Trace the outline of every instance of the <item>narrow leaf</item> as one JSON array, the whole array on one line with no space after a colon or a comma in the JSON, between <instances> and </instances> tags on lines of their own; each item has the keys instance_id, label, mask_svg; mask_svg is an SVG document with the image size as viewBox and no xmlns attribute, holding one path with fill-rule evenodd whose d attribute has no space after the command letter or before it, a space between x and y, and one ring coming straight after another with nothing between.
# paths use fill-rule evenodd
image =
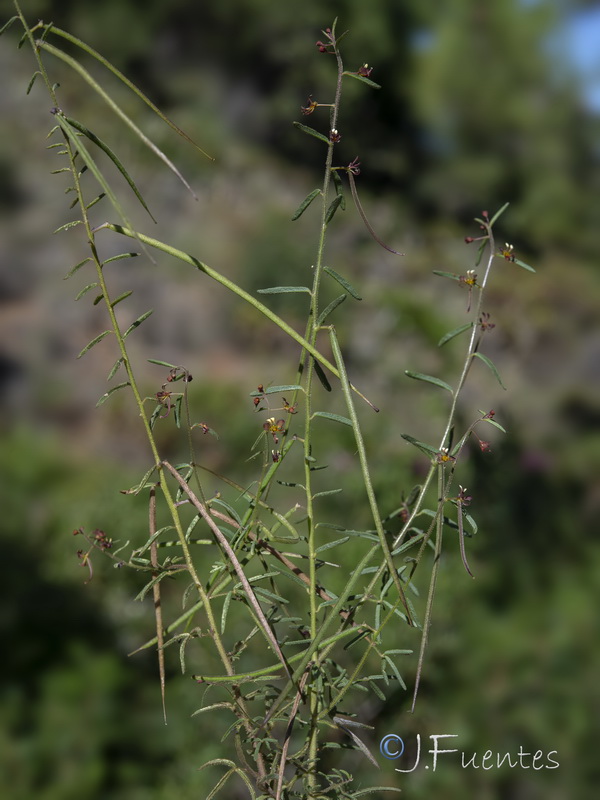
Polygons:
<instances>
[{"instance_id":1,"label":"narrow leaf","mask_svg":"<svg viewBox=\"0 0 600 800\"><path fill-rule=\"evenodd\" d=\"M88 343L80 352L77 357L79 359L86 353L95 345L103 339L113 331L110 330L106 330L100 334Z\"/></svg>"},{"instance_id":2,"label":"narrow leaf","mask_svg":"<svg viewBox=\"0 0 600 800\"><path fill-rule=\"evenodd\" d=\"M102 98L110 107L147 147L151 149L181 181L196 199L196 196L189 184L171 161L135 124L123 111L82 66L79 62L62 51L46 42L37 41L38 46L51 53L66 63L84 79Z\"/></svg>"},{"instance_id":3,"label":"narrow leaf","mask_svg":"<svg viewBox=\"0 0 600 800\"><path fill-rule=\"evenodd\" d=\"M429 383L440 387L445 389L452 394L453 391L450 385L444 381L438 378L424 374L420 373L413 372L409 370L404 370L405 374L409 377L413 379Z\"/></svg>"},{"instance_id":4,"label":"narrow leaf","mask_svg":"<svg viewBox=\"0 0 600 800\"><path fill-rule=\"evenodd\" d=\"M343 302L345 301L348 295L346 294L342 294L333 300L320 314L317 320L316 325L317 328L321 326L330 313Z\"/></svg>"},{"instance_id":5,"label":"narrow leaf","mask_svg":"<svg viewBox=\"0 0 600 800\"><path fill-rule=\"evenodd\" d=\"M465 331L471 329L474 323L470 322L456 328L442 336L438 343L438 347L442 346L451 340Z\"/></svg>"},{"instance_id":6,"label":"narrow leaf","mask_svg":"<svg viewBox=\"0 0 600 800\"><path fill-rule=\"evenodd\" d=\"M490 221L489 224L490 228L491 228L508 207L510 203L506 202L494 215Z\"/></svg>"},{"instance_id":7,"label":"narrow leaf","mask_svg":"<svg viewBox=\"0 0 600 800\"><path fill-rule=\"evenodd\" d=\"M360 81L366 84L372 88L379 89L381 88L381 86L368 78L359 74L347 71L343 71L343 76L347 76Z\"/></svg>"},{"instance_id":8,"label":"narrow leaf","mask_svg":"<svg viewBox=\"0 0 600 800\"><path fill-rule=\"evenodd\" d=\"M111 257L107 259L103 262L103 266L112 262L128 258L133 258L139 256L139 253L135 252L128 252L126 253L118 254L118 255Z\"/></svg>"},{"instance_id":9,"label":"narrow leaf","mask_svg":"<svg viewBox=\"0 0 600 800\"><path fill-rule=\"evenodd\" d=\"M113 308L119 303L125 299L132 295L133 292L130 290L125 292L118 297L110 303L111 308Z\"/></svg>"},{"instance_id":10,"label":"narrow leaf","mask_svg":"<svg viewBox=\"0 0 600 800\"><path fill-rule=\"evenodd\" d=\"M357 300L362 300L362 297L358 293L354 287L343 277L341 275L331 268L326 266L324 267L324 271L340 284L346 291L349 294Z\"/></svg>"},{"instance_id":11,"label":"narrow leaf","mask_svg":"<svg viewBox=\"0 0 600 800\"><path fill-rule=\"evenodd\" d=\"M321 189L315 189L307 195L307 196L302 202L293 215L291 219L294 221L298 219L304 212L316 197L321 193Z\"/></svg>"},{"instance_id":12,"label":"narrow leaf","mask_svg":"<svg viewBox=\"0 0 600 800\"><path fill-rule=\"evenodd\" d=\"M534 268L524 262L520 260L515 258L513 262L514 263L523 268L533 273L537 272Z\"/></svg>"},{"instance_id":13,"label":"narrow leaf","mask_svg":"<svg viewBox=\"0 0 600 800\"><path fill-rule=\"evenodd\" d=\"M93 282L93 283L87 285L79 292L75 298L76 302L77 301L83 297L87 292L94 288L98 288L98 284L97 282Z\"/></svg>"},{"instance_id":14,"label":"narrow leaf","mask_svg":"<svg viewBox=\"0 0 600 800\"><path fill-rule=\"evenodd\" d=\"M173 122L134 84L122 73L96 51L87 44L65 31L51 25L51 33L61 36L82 49L95 58L101 63L126 85L168 125L173 130L179 135L190 143L200 152L210 160L214 162L214 158L209 155L181 129Z\"/></svg>"},{"instance_id":15,"label":"narrow leaf","mask_svg":"<svg viewBox=\"0 0 600 800\"><path fill-rule=\"evenodd\" d=\"M123 362L123 357L119 357L111 369L107 377L107 381L110 381L114 376Z\"/></svg>"},{"instance_id":16,"label":"narrow leaf","mask_svg":"<svg viewBox=\"0 0 600 800\"><path fill-rule=\"evenodd\" d=\"M123 335L123 339L127 338L127 337L131 332L145 321L154 311L151 309L143 314L130 325Z\"/></svg>"},{"instance_id":17,"label":"narrow leaf","mask_svg":"<svg viewBox=\"0 0 600 800\"><path fill-rule=\"evenodd\" d=\"M336 488L338 489L326 490L315 493L312 497L313 500L324 496L328 496L341 493L344 490L341 488ZM330 546L332 545L327 545Z\"/></svg>"},{"instance_id":18,"label":"narrow leaf","mask_svg":"<svg viewBox=\"0 0 600 800\"><path fill-rule=\"evenodd\" d=\"M30 80L26 90L26 94L29 95L38 76L42 76L40 71L35 71L32 76Z\"/></svg>"},{"instance_id":19,"label":"narrow leaf","mask_svg":"<svg viewBox=\"0 0 600 800\"><path fill-rule=\"evenodd\" d=\"M401 434L401 437L419 449L428 456L437 455L438 451L437 449L417 440L413 437L407 434Z\"/></svg>"},{"instance_id":20,"label":"narrow leaf","mask_svg":"<svg viewBox=\"0 0 600 800\"><path fill-rule=\"evenodd\" d=\"M340 206L343 200L343 196L338 194L332 201L327 210L325 218L325 225L329 224L333 217L336 211Z\"/></svg>"},{"instance_id":21,"label":"narrow leaf","mask_svg":"<svg viewBox=\"0 0 600 800\"><path fill-rule=\"evenodd\" d=\"M352 427L352 423L350 419L333 413L323 411L318 411L313 413L311 418L320 417L338 422L348 426Z\"/></svg>"},{"instance_id":22,"label":"narrow leaf","mask_svg":"<svg viewBox=\"0 0 600 800\"><path fill-rule=\"evenodd\" d=\"M329 139L325 136L312 128L302 124L294 120L293 125L303 132L318 139L328 145L330 144Z\"/></svg>"},{"instance_id":23,"label":"narrow leaf","mask_svg":"<svg viewBox=\"0 0 600 800\"><path fill-rule=\"evenodd\" d=\"M270 386L265 389L261 392L256 391L251 393L252 397L265 395L268 394L287 392L296 391L303 391L303 387L298 384L290 384L288 385L284 385Z\"/></svg>"},{"instance_id":24,"label":"narrow leaf","mask_svg":"<svg viewBox=\"0 0 600 800\"><path fill-rule=\"evenodd\" d=\"M311 294L311 290L307 287L301 286L278 286L276 287L271 287L263 289L258 289L257 292L259 294L272 294L295 293L306 293Z\"/></svg>"},{"instance_id":25,"label":"narrow leaf","mask_svg":"<svg viewBox=\"0 0 600 800\"><path fill-rule=\"evenodd\" d=\"M98 407L104 403L113 393L125 387L130 386L130 382L126 381L117 385L113 387L100 397L100 398L96 404L96 407Z\"/></svg>"},{"instance_id":26,"label":"narrow leaf","mask_svg":"<svg viewBox=\"0 0 600 800\"><path fill-rule=\"evenodd\" d=\"M472 354L477 357L485 363L492 372L495 377L502 388L506 390L506 388L503 383L496 367L490 358L478 352Z\"/></svg>"},{"instance_id":27,"label":"narrow leaf","mask_svg":"<svg viewBox=\"0 0 600 800\"><path fill-rule=\"evenodd\" d=\"M457 274L439 270L433 270L433 274L434 274L441 277L446 277L456 281L460 281L460 276Z\"/></svg>"},{"instance_id":28,"label":"narrow leaf","mask_svg":"<svg viewBox=\"0 0 600 800\"><path fill-rule=\"evenodd\" d=\"M82 224L82 220L74 220L66 223L62 225L53 231L54 235L60 232L65 231L78 225Z\"/></svg>"},{"instance_id":29,"label":"narrow leaf","mask_svg":"<svg viewBox=\"0 0 600 800\"><path fill-rule=\"evenodd\" d=\"M172 364L168 362L152 359L147 359L149 363L151 363L157 365L166 367L172 369L176 369L177 365Z\"/></svg>"},{"instance_id":30,"label":"narrow leaf","mask_svg":"<svg viewBox=\"0 0 600 800\"><path fill-rule=\"evenodd\" d=\"M320 364L316 361L314 361L315 372L321 383L323 387L326 391L331 392L331 386Z\"/></svg>"},{"instance_id":31,"label":"narrow leaf","mask_svg":"<svg viewBox=\"0 0 600 800\"><path fill-rule=\"evenodd\" d=\"M73 118L65 117L66 121L74 128L79 131L103 151L114 164L125 179L141 204L147 212L155 223L156 220L150 211L132 178L114 152L108 145L85 126Z\"/></svg>"}]
</instances>

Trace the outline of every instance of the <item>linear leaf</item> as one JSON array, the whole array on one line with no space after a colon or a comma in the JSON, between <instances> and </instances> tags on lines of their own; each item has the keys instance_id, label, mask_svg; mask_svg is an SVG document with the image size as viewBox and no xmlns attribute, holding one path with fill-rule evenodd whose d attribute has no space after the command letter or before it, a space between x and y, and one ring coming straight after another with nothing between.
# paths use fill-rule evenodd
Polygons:
<instances>
[{"instance_id":1,"label":"linear leaf","mask_svg":"<svg viewBox=\"0 0 600 800\"><path fill-rule=\"evenodd\" d=\"M177 365L172 364L168 362L163 361L154 359L147 359L149 363L173 369L177 369Z\"/></svg>"},{"instance_id":2,"label":"linear leaf","mask_svg":"<svg viewBox=\"0 0 600 800\"><path fill-rule=\"evenodd\" d=\"M336 211L341 205L343 199L343 195L337 194L329 206L326 213L325 220L325 224L329 224L333 217Z\"/></svg>"},{"instance_id":3,"label":"linear leaf","mask_svg":"<svg viewBox=\"0 0 600 800\"><path fill-rule=\"evenodd\" d=\"M320 546L316 550L317 553L322 552L349 541L350 537L345 535L344 537Z\"/></svg>"},{"instance_id":4,"label":"linear leaf","mask_svg":"<svg viewBox=\"0 0 600 800\"><path fill-rule=\"evenodd\" d=\"M341 488L336 488L338 489L326 490L315 493L312 497L313 500L322 497L341 493L344 490Z\"/></svg>"},{"instance_id":5,"label":"linear leaf","mask_svg":"<svg viewBox=\"0 0 600 800\"><path fill-rule=\"evenodd\" d=\"M94 282L90 284L89 284L82 288L75 298L76 302L77 301L83 297L87 292L94 288L98 288L98 282Z\"/></svg>"},{"instance_id":6,"label":"linear leaf","mask_svg":"<svg viewBox=\"0 0 600 800\"><path fill-rule=\"evenodd\" d=\"M51 32L64 38L81 48L100 62L125 84L169 126L174 131L185 139L209 159L213 161L215 159L210 156L173 122L134 84L122 73L95 50L85 43L67 32L51 25Z\"/></svg>"},{"instance_id":7,"label":"linear leaf","mask_svg":"<svg viewBox=\"0 0 600 800\"><path fill-rule=\"evenodd\" d=\"M533 273L537 272L534 268L524 262L520 260L515 258L513 262L514 263L523 268Z\"/></svg>"},{"instance_id":8,"label":"linear leaf","mask_svg":"<svg viewBox=\"0 0 600 800\"><path fill-rule=\"evenodd\" d=\"M51 53L66 63L84 79L102 98L109 106L137 136L142 142L152 150L181 181L196 199L196 196L189 184L171 161L134 123L92 77L89 72L83 68L79 62L62 51L46 42L37 41L38 46Z\"/></svg>"},{"instance_id":9,"label":"linear leaf","mask_svg":"<svg viewBox=\"0 0 600 800\"><path fill-rule=\"evenodd\" d=\"M278 286L276 287L271 287L263 289L258 289L257 292L259 294L272 294L295 293L306 293L311 294L311 290L307 287L303 286Z\"/></svg>"},{"instance_id":10,"label":"linear leaf","mask_svg":"<svg viewBox=\"0 0 600 800\"><path fill-rule=\"evenodd\" d=\"M55 234L64 231L76 226L82 224L82 220L78 219L79 220L74 220L66 223L60 226L52 232Z\"/></svg>"},{"instance_id":11,"label":"linear leaf","mask_svg":"<svg viewBox=\"0 0 600 800\"><path fill-rule=\"evenodd\" d=\"M315 130L314 129L296 121L293 122L295 128L296 127L303 132L318 139L328 145L330 144L329 139L324 135Z\"/></svg>"},{"instance_id":12,"label":"linear leaf","mask_svg":"<svg viewBox=\"0 0 600 800\"><path fill-rule=\"evenodd\" d=\"M316 323L316 327L320 327L324 321L335 308L345 301L348 295L346 294L342 294L333 300L320 314L318 318Z\"/></svg>"},{"instance_id":13,"label":"linear leaf","mask_svg":"<svg viewBox=\"0 0 600 800\"><path fill-rule=\"evenodd\" d=\"M125 292L118 297L110 303L111 308L113 308L119 303L128 297L132 295L133 292L130 290Z\"/></svg>"},{"instance_id":14,"label":"linear leaf","mask_svg":"<svg viewBox=\"0 0 600 800\"><path fill-rule=\"evenodd\" d=\"M489 223L490 228L491 228L508 207L510 203L506 202L493 216Z\"/></svg>"},{"instance_id":15,"label":"linear leaf","mask_svg":"<svg viewBox=\"0 0 600 800\"><path fill-rule=\"evenodd\" d=\"M107 259L103 262L103 266L109 263L127 258L133 258L139 256L139 253L135 252L129 252L116 255Z\"/></svg>"},{"instance_id":16,"label":"linear leaf","mask_svg":"<svg viewBox=\"0 0 600 800\"><path fill-rule=\"evenodd\" d=\"M368 78L364 76L352 72L344 71L342 74L360 81L366 84L372 88L379 89L381 88L381 86Z\"/></svg>"},{"instance_id":17,"label":"linear leaf","mask_svg":"<svg viewBox=\"0 0 600 800\"><path fill-rule=\"evenodd\" d=\"M472 328L473 324L474 323L470 322L456 328L442 336L438 343L438 347L442 346L448 342L468 329Z\"/></svg>"},{"instance_id":18,"label":"linear leaf","mask_svg":"<svg viewBox=\"0 0 600 800\"><path fill-rule=\"evenodd\" d=\"M326 391L330 392L332 391L331 386L327 377L325 373L320 364L316 361L314 361L315 372L321 383L323 387Z\"/></svg>"},{"instance_id":19,"label":"linear leaf","mask_svg":"<svg viewBox=\"0 0 600 800\"><path fill-rule=\"evenodd\" d=\"M506 429L499 423L496 421L492 419L487 418L483 421L485 421L502 431L504 433L506 433Z\"/></svg>"},{"instance_id":20,"label":"linear leaf","mask_svg":"<svg viewBox=\"0 0 600 800\"><path fill-rule=\"evenodd\" d=\"M107 381L110 381L114 376L123 362L123 357L119 357L111 369L107 377Z\"/></svg>"},{"instance_id":21,"label":"linear leaf","mask_svg":"<svg viewBox=\"0 0 600 800\"><path fill-rule=\"evenodd\" d=\"M456 281L460 281L460 276L457 274L439 270L433 270L433 274L434 274L441 277L446 277Z\"/></svg>"},{"instance_id":22,"label":"linear leaf","mask_svg":"<svg viewBox=\"0 0 600 800\"><path fill-rule=\"evenodd\" d=\"M87 257L71 268L67 274L62 278L65 280L69 279L73 275L83 266L88 262L92 261L91 257Z\"/></svg>"},{"instance_id":23,"label":"linear leaf","mask_svg":"<svg viewBox=\"0 0 600 800\"><path fill-rule=\"evenodd\" d=\"M298 390L303 391L303 387L298 384L289 384L287 385L269 386L261 392L256 391L251 393L251 397L257 396L261 396L264 394L271 394L276 393L296 391Z\"/></svg>"},{"instance_id":24,"label":"linear leaf","mask_svg":"<svg viewBox=\"0 0 600 800\"><path fill-rule=\"evenodd\" d=\"M294 221L298 219L304 212L316 197L321 193L321 189L315 189L307 195L300 205L294 213L291 219Z\"/></svg>"},{"instance_id":25,"label":"linear leaf","mask_svg":"<svg viewBox=\"0 0 600 800\"><path fill-rule=\"evenodd\" d=\"M134 321L125 332L123 335L123 339L127 338L128 335L136 328L140 325L153 313L153 308L143 314Z\"/></svg>"},{"instance_id":26,"label":"linear leaf","mask_svg":"<svg viewBox=\"0 0 600 800\"><path fill-rule=\"evenodd\" d=\"M346 207L345 198L343 194L343 184L340 176L338 171L334 169L332 172L332 178L334 183L336 194L340 195L342 198L340 206L343 211Z\"/></svg>"},{"instance_id":27,"label":"linear leaf","mask_svg":"<svg viewBox=\"0 0 600 800\"><path fill-rule=\"evenodd\" d=\"M114 164L125 179L143 207L155 223L156 221L145 202L136 185L125 168L112 149L102 140L85 126L73 118L65 117L66 121L74 128L79 131L103 151Z\"/></svg>"},{"instance_id":28,"label":"linear leaf","mask_svg":"<svg viewBox=\"0 0 600 800\"><path fill-rule=\"evenodd\" d=\"M506 388L503 383L497 369L495 365L490 358L479 352L476 352L472 355L477 357L485 363L492 372L495 377L502 388L506 390Z\"/></svg>"},{"instance_id":29,"label":"linear leaf","mask_svg":"<svg viewBox=\"0 0 600 800\"><path fill-rule=\"evenodd\" d=\"M357 300L362 300L362 297L358 293L354 287L341 275L331 268L326 266L323 270L328 274L335 280L353 297Z\"/></svg>"},{"instance_id":30,"label":"linear leaf","mask_svg":"<svg viewBox=\"0 0 600 800\"><path fill-rule=\"evenodd\" d=\"M413 437L407 434L401 434L401 437L419 449L428 456L437 455L438 451L437 449L417 440Z\"/></svg>"},{"instance_id":31,"label":"linear leaf","mask_svg":"<svg viewBox=\"0 0 600 800\"><path fill-rule=\"evenodd\" d=\"M96 407L98 407L104 403L113 393L125 387L130 386L130 382L126 381L115 386L110 389L102 395L96 404Z\"/></svg>"},{"instance_id":32,"label":"linear leaf","mask_svg":"<svg viewBox=\"0 0 600 800\"><path fill-rule=\"evenodd\" d=\"M106 330L100 334L89 342L80 352L77 357L79 359L86 353L95 345L103 339L113 331L110 330Z\"/></svg>"},{"instance_id":33,"label":"linear leaf","mask_svg":"<svg viewBox=\"0 0 600 800\"><path fill-rule=\"evenodd\" d=\"M317 411L312 414L312 418L319 417L335 421L343 424L352 427L352 423L350 419L330 412L321 411Z\"/></svg>"},{"instance_id":34,"label":"linear leaf","mask_svg":"<svg viewBox=\"0 0 600 800\"><path fill-rule=\"evenodd\" d=\"M440 387L445 389L452 394L453 391L450 385L444 381L438 378L421 373L413 372L409 370L404 370L405 374L409 377L413 379L429 383Z\"/></svg>"}]
</instances>

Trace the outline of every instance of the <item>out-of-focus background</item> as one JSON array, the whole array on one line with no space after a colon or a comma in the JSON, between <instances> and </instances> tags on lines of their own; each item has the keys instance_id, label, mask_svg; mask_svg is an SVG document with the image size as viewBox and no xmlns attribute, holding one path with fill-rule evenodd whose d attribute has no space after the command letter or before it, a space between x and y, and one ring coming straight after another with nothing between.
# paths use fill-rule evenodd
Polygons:
<instances>
[{"instance_id":1,"label":"out-of-focus background","mask_svg":"<svg viewBox=\"0 0 600 800\"><path fill-rule=\"evenodd\" d=\"M600 168L600 3L562 0L324 1L227 0L223 2L108 0L22 0L30 24L42 17L84 39L126 73L217 161L211 164L147 113L133 97L90 64L181 168L199 196L196 202L126 130L115 125L97 97L57 61L46 59L60 85L62 107L109 141L139 184L159 224L129 209L139 229L193 253L249 290L307 281L316 246L317 213L289 221L300 200L321 182L323 147L291 126L310 94L320 103L331 100L334 62L314 46L337 15L348 70L369 63L380 91L350 81L343 98L337 159L342 165L360 157L359 191L371 221L384 240L407 255L401 259L380 249L366 232L351 202L332 227L326 261L356 284L364 300L343 306L335 320L356 381L383 410L377 416L362 408L382 509L395 509L422 473L423 461L399 435L406 432L434 443L442 431L443 397L405 378L408 368L454 380L460 367L460 341L438 350L438 338L464 320L467 292L431 274L433 269L463 273L473 265L473 216L511 202L497 230L538 274L498 261L486 305L496 326L484 343L502 375L506 392L480 364L460 409L463 425L492 407L509 434L491 437L491 454L472 452L461 473L480 532L467 542L475 582L465 574L451 544L439 580L429 654L416 713L408 715L416 657L403 661L409 691L395 690L384 705L365 707L375 753L382 736L393 732L429 750L431 734L459 734L449 746L468 752L529 753L556 751L557 769L463 767L443 755L437 768L401 775L382 757L380 774L353 758L357 778L400 786L408 798L593 798L599 781L600 651L598 646L600 467ZM61 277L86 254L79 229L52 235L71 215L56 151L44 149L53 118L40 81L25 95L35 62L26 47L18 51L15 25L0 41L0 363L1 453L0 764L12 800L203 797L207 786L197 768L206 758L228 755L204 717L190 717L202 700L188 677L180 679L177 652L167 652L169 726L162 725L155 655L126 656L153 634L152 604L132 601L142 584L96 559L92 583L77 562L73 528L102 528L115 539L144 541L145 502L118 493L141 478L150 457L125 394L94 408L116 354L103 342L79 362L75 355L105 327L102 309L74 296L92 279L82 271L68 283ZM293 382L298 350L232 296L182 265L161 256L154 265L144 257L120 264L110 275L115 290L135 289L122 319L155 309L132 340L146 394L158 392L166 370L144 363L148 357L185 365L192 373L191 396L196 414L221 436L201 443L204 463L243 482L253 477L250 449L262 427L248 395L260 384ZM346 471L351 442L326 431L321 447L336 454L335 471L350 489L357 478ZM349 513L369 525L362 497L353 489L330 514ZM280 298L270 305L294 324L301 325L303 308ZM180 452L175 427L167 419L159 434L174 459ZM417 635L398 628L398 648L419 648ZM326 131L326 112L316 112L308 123ZM104 256L123 246L107 234ZM97 222L112 216L108 206L98 206Z\"/></svg>"}]
</instances>

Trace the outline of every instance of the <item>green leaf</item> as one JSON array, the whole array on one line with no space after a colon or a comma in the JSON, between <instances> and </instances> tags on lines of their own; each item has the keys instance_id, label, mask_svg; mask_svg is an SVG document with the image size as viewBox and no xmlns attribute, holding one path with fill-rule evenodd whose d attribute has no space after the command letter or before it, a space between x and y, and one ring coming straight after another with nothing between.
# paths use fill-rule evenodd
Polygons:
<instances>
[{"instance_id":1,"label":"green leaf","mask_svg":"<svg viewBox=\"0 0 600 800\"><path fill-rule=\"evenodd\" d=\"M75 298L76 302L77 301L83 297L87 292L94 288L98 288L98 282L94 282L92 283L87 285L79 292Z\"/></svg>"},{"instance_id":2,"label":"green leaf","mask_svg":"<svg viewBox=\"0 0 600 800\"><path fill-rule=\"evenodd\" d=\"M327 210L325 218L325 225L329 224L333 217L336 211L342 204L343 196L338 193L332 201Z\"/></svg>"},{"instance_id":3,"label":"green leaf","mask_svg":"<svg viewBox=\"0 0 600 800\"><path fill-rule=\"evenodd\" d=\"M96 407L98 407L104 403L113 393L125 387L130 386L130 382L126 381L117 385L113 387L100 397L100 398L96 404Z\"/></svg>"},{"instance_id":4,"label":"green leaf","mask_svg":"<svg viewBox=\"0 0 600 800\"><path fill-rule=\"evenodd\" d=\"M13 22L17 21L19 19L19 15L15 15L9 19L0 29L0 35L1 35L11 26Z\"/></svg>"},{"instance_id":5,"label":"green leaf","mask_svg":"<svg viewBox=\"0 0 600 800\"><path fill-rule=\"evenodd\" d=\"M381 86L368 78L359 74L347 71L343 71L342 75L358 80L366 84L372 88L379 89L381 88Z\"/></svg>"},{"instance_id":6,"label":"green leaf","mask_svg":"<svg viewBox=\"0 0 600 800\"><path fill-rule=\"evenodd\" d=\"M349 541L350 537L349 536L345 536L341 538L318 547L315 552L319 553L332 548Z\"/></svg>"},{"instance_id":7,"label":"green leaf","mask_svg":"<svg viewBox=\"0 0 600 800\"><path fill-rule=\"evenodd\" d=\"M341 487L336 489L328 490L318 492L313 495L312 498L314 500L321 497L337 494L341 493L343 490Z\"/></svg>"},{"instance_id":8,"label":"green leaf","mask_svg":"<svg viewBox=\"0 0 600 800\"><path fill-rule=\"evenodd\" d=\"M523 268L533 273L537 272L534 268L524 262L520 260L515 258L512 262Z\"/></svg>"},{"instance_id":9,"label":"green leaf","mask_svg":"<svg viewBox=\"0 0 600 800\"><path fill-rule=\"evenodd\" d=\"M130 325L123 335L123 339L126 339L129 334L136 328L144 322L154 311L151 309L143 314Z\"/></svg>"},{"instance_id":10,"label":"green leaf","mask_svg":"<svg viewBox=\"0 0 600 800\"><path fill-rule=\"evenodd\" d=\"M171 364L171 363L159 360L151 359L147 359L148 362L157 365L166 367L172 369L177 369L177 365Z\"/></svg>"},{"instance_id":11,"label":"green leaf","mask_svg":"<svg viewBox=\"0 0 600 800\"><path fill-rule=\"evenodd\" d=\"M496 421L492 419L487 418L483 421L487 422L497 428L501 431L506 434L506 430L501 424Z\"/></svg>"},{"instance_id":12,"label":"green leaf","mask_svg":"<svg viewBox=\"0 0 600 800\"><path fill-rule=\"evenodd\" d=\"M185 139L209 159L214 161L214 159L210 156L201 148L182 130L165 115L143 92L115 67L96 51L88 45L65 31L53 26L49 26L52 33L62 37L79 47L96 59L108 69L129 88L156 114L173 130L179 135Z\"/></svg>"},{"instance_id":13,"label":"green leaf","mask_svg":"<svg viewBox=\"0 0 600 800\"><path fill-rule=\"evenodd\" d=\"M65 231L78 225L82 224L82 220L73 220L62 225L53 231L54 235L60 232Z\"/></svg>"},{"instance_id":14,"label":"green leaf","mask_svg":"<svg viewBox=\"0 0 600 800\"><path fill-rule=\"evenodd\" d=\"M316 197L321 193L321 189L315 189L307 195L307 196L302 202L293 215L291 219L294 221L298 219L304 212Z\"/></svg>"},{"instance_id":15,"label":"green leaf","mask_svg":"<svg viewBox=\"0 0 600 800\"><path fill-rule=\"evenodd\" d=\"M314 361L314 366L315 372L321 383L323 387L326 391L330 392L332 391L331 386L326 375L321 366L317 361Z\"/></svg>"},{"instance_id":16,"label":"green leaf","mask_svg":"<svg viewBox=\"0 0 600 800\"><path fill-rule=\"evenodd\" d=\"M342 424L352 427L352 423L350 419L333 413L322 411L318 411L313 413L311 419L313 419L316 417L320 417L341 423Z\"/></svg>"},{"instance_id":17,"label":"green leaf","mask_svg":"<svg viewBox=\"0 0 600 800\"><path fill-rule=\"evenodd\" d=\"M404 370L405 374L409 377L413 379L429 383L440 387L445 389L452 394L453 391L450 385L444 381L438 378L424 374L420 373L413 372L409 370Z\"/></svg>"},{"instance_id":18,"label":"green leaf","mask_svg":"<svg viewBox=\"0 0 600 800\"><path fill-rule=\"evenodd\" d=\"M428 456L435 456L438 454L438 450L424 443L417 440L413 437L407 434L401 434L401 437L416 447Z\"/></svg>"},{"instance_id":19,"label":"green leaf","mask_svg":"<svg viewBox=\"0 0 600 800\"><path fill-rule=\"evenodd\" d=\"M110 303L111 308L113 308L119 303L125 299L132 295L133 292L130 290L125 292L118 297Z\"/></svg>"},{"instance_id":20,"label":"green leaf","mask_svg":"<svg viewBox=\"0 0 600 800\"><path fill-rule=\"evenodd\" d=\"M503 383L496 367L490 358L479 352L474 352L473 356L478 358L484 362L492 372L495 377L502 388L506 391L506 388Z\"/></svg>"},{"instance_id":21,"label":"green leaf","mask_svg":"<svg viewBox=\"0 0 600 800\"><path fill-rule=\"evenodd\" d=\"M317 320L316 325L317 328L321 326L324 321L335 308L345 301L348 295L347 294L343 294L334 299L320 314Z\"/></svg>"},{"instance_id":22,"label":"green leaf","mask_svg":"<svg viewBox=\"0 0 600 800\"><path fill-rule=\"evenodd\" d=\"M456 281L460 281L460 276L457 274L444 271L437 270L433 270L433 274L434 274L441 277L445 277Z\"/></svg>"},{"instance_id":23,"label":"green leaf","mask_svg":"<svg viewBox=\"0 0 600 800\"><path fill-rule=\"evenodd\" d=\"M324 271L340 284L346 291L349 294L357 300L362 300L362 297L358 293L354 287L344 278L338 273L330 267L325 266Z\"/></svg>"},{"instance_id":24,"label":"green leaf","mask_svg":"<svg viewBox=\"0 0 600 800\"><path fill-rule=\"evenodd\" d=\"M451 340L465 331L471 329L474 323L470 322L456 328L451 331L447 333L440 339L438 343L438 347L442 346Z\"/></svg>"},{"instance_id":25,"label":"green leaf","mask_svg":"<svg viewBox=\"0 0 600 800\"><path fill-rule=\"evenodd\" d=\"M257 292L259 294L272 294L295 293L306 293L311 294L311 290L307 287L303 286L278 286L262 289L258 289Z\"/></svg>"},{"instance_id":26,"label":"green leaf","mask_svg":"<svg viewBox=\"0 0 600 800\"><path fill-rule=\"evenodd\" d=\"M162 150L155 145L122 110L112 98L95 80L91 75L78 61L57 48L46 42L38 42L38 46L65 62L87 82L95 92L99 94L111 109L134 133L144 144L150 148L181 181L196 199L196 196L189 184ZM53 31L58 33L58 28ZM75 40L67 35L70 40Z\"/></svg>"},{"instance_id":27,"label":"green leaf","mask_svg":"<svg viewBox=\"0 0 600 800\"><path fill-rule=\"evenodd\" d=\"M490 221L489 224L490 228L491 228L508 207L510 203L506 202L494 215Z\"/></svg>"},{"instance_id":28,"label":"green leaf","mask_svg":"<svg viewBox=\"0 0 600 800\"><path fill-rule=\"evenodd\" d=\"M89 342L80 352L77 357L79 359L86 353L95 345L103 339L113 331L110 330L106 330L100 334Z\"/></svg>"},{"instance_id":29,"label":"green leaf","mask_svg":"<svg viewBox=\"0 0 600 800\"><path fill-rule=\"evenodd\" d=\"M343 194L343 184L340 176L338 170L332 169L332 177L334 184L336 194L342 197L340 205L341 209L345 210L346 207L345 198Z\"/></svg>"},{"instance_id":30,"label":"green leaf","mask_svg":"<svg viewBox=\"0 0 600 800\"><path fill-rule=\"evenodd\" d=\"M118 260L121 260L127 258L131 258L136 257L140 254L136 252L127 252L111 257L104 261L102 266Z\"/></svg>"},{"instance_id":31,"label":"green leaf","mask_svg":"<svg viewBox=\"0 0 600 800\"><path fill-rule=\"evenodd\" d=\"M328 138L322 134L312 128L302 124L294 120L293 125L303 132L318 139L323 142L329 146L330 142Z\"/></svg>"},{"instance_id":32,"label":"green leaf","mask_svg":"<svg viewBox=\"0 0 600 800\"><path fill-rule=\"evenodd\" d=\"M255 391L249 395L253 397L257 396L261 396L264 394L269 394L287 392L296 391L298 390L303 391L303 387L297 384L291 384L287 385L283 385L273 386L268 387L262 392Z\"/></svg>"},{"instance_id":33,"label":"green leaf","mask_svg":"<svg viewBox=\"0 0 600 800\"><path fill-rule=\"evenodd\" d=\"M124 361L123 357L119 357L111 369L107 377L107 381L110 381L112 379L123 362Z\"/></svg>"},{"instance_id":34,"label":"green leaf","mask_svg":"<svg viewBox=\"0 0 600 800\"><path fill-rule=\"evenodd\" d=\"M32 76L26 90L26 95L29 95L38 76L42 77L42 73L39 71L35 71Z\"/></svg>"}]
</instances>

